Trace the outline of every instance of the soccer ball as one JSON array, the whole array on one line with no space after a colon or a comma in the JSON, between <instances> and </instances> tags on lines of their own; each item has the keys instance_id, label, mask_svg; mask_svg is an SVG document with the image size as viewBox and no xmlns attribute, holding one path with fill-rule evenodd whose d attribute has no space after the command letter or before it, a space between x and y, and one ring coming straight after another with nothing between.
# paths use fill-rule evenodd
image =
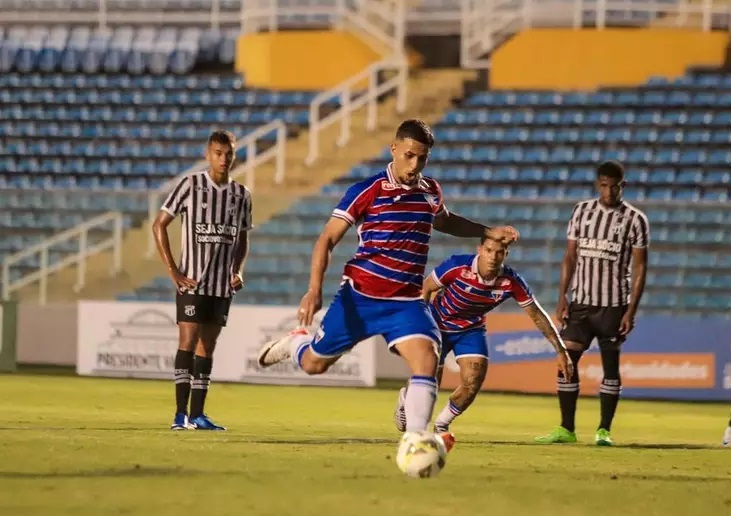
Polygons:
<instances>
[{"instance_id":1,"label":"soccer ball","mask_svg":"<svg viewBox=\"0 0 731 516\"><path fill-rule=\"evenodd\" d=\"M399 469L409 477L418 478L436 477L444 467L446 463L447 449L439 436L429 432L422 432L408 432L403 435L399 444L396 459Z\"/></svg>"}]
</instances>

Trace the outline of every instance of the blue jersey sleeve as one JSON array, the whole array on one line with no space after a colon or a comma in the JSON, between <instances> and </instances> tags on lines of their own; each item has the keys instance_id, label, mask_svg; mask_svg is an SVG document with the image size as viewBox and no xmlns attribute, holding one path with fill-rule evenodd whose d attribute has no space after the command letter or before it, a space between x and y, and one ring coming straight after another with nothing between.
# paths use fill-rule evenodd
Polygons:
<instances>
[{"instance_id":1,"label":"blue jersey sleeve","mask_svg":"<svg viewBox=\"0 0 731 516\"><path fill-rule=\"evenodd\" d=\"M458 277L464 264L461 261L458 256L451 256L436 267L432 273L432 278L439 286L444 287L450 284L457 277Z\"/></svg>"},{"instance_id":2,"label":"blue jersey sleeve","mask_svg":"<svg viewBox=\"0 0 731 516\"><path fill-rule=\"evenodd\" d=\"M332 216L339 218L353 225L362 218L375 199L380 185L380 181L371 179L352 185L346 192L334 210Z\"/></svg>"},{"instance_id":3,"label":"blue jersey sleeve","mask_svg":"<svg viewBox=\"0 0 731 516\"><path fill-rule=\"evenodd\" d=\"M524 307L534 302L534 296L532 291L523 277L516 272L514 270L511 275L511 293L520 306Z\"/></svg>"}]
</instances>

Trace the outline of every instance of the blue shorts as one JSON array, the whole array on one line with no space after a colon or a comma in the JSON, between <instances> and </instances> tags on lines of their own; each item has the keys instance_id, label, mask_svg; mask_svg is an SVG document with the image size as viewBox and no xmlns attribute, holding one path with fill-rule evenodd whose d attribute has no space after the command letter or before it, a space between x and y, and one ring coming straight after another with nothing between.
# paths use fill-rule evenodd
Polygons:
<instances>
[{"instance_id":1,"label":"blue shorts","mask_svg":"<svg viewBox=\"0 0 731 516\"><path fill-rule=\"evenodd\" d=\"M439 330L424 300L404 301L373 299L356 292L349 283L344 283L328 309L312 342L311 349L314 354L323 357L333 357L342 355L354 347L358 342L373 336L382 335L390 349L399 342L409 338L420 336L433 342L438 355L441 339Z\"/></svg>"},{"instance_id":2,"label":"blue shorts","mask_svg":"<svg viewBox=\"0 0 731 516\"><path fill-rule=\"evenodd\" d=\"M483 327L460 332L442 332L442 349L440 357L440 365L443 365L446 357L450 350L454 352L455 358L470 357L481 357L488 358L488 343L486 329Z\"/></svg>"}]
</instances>

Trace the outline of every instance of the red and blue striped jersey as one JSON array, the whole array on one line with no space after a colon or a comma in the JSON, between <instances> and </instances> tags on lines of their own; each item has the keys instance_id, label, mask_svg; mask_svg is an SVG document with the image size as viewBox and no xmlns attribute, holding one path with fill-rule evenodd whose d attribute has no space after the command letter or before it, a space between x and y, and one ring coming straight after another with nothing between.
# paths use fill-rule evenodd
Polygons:
<instances>
[{"instance_id":1,"label":"red and blue striped jersey","mask_svg":"<svg viewBox=\"0 0 731 516\"><path fill-rule=\"evenodd\" d=\"M532 292L522 277L509 266L504 265L501 272L492 280L485 280L478 274L478 256L473 254L453 255L435 268L431 275L432 279L442 288L432 300L430 307L441 331L454 332L470 330L483 325L485 315L510 298L514 298L522 308L535 301Z\"/></svg>"},{"instance_id":2,"label":"red and blue striped jersey","mask_svg":"<svg viewBox=\"0 0 731 516\"><path fill-rule=\"evenodd\" d=\"M333 216L357 226L359 245L355 254L345 265L343 276L357 292L369 297L381 299L411 300L420 298L433 224L436 215L445 211L440 184L430 178L422 177L417 187L399 184L393 177L390 164L386 170L349 188L333 212Z\"/></svg>"}]
</instances>

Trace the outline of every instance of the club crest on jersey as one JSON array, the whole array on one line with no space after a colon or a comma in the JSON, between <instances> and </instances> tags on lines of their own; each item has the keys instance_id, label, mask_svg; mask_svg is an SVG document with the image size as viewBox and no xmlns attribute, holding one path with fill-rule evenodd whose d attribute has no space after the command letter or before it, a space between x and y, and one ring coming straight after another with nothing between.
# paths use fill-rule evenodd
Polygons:
<instances>
[{"instance_id":1,"label":"club crest on jersey","mask_svg":"<svg viewBox=\"0 0 731 516\"><path fill-rule=\"evenodd\" d=\"M427 201L432 207L436 207L438 205L439 199L438 195L432 194L424 194L424 196Z\"/></svg>"},{"instance_id":2,"label":"club crest on jersey","mask_svg":"<svg viewBox=\"0 0 731 516\"><path fill-rule=\"evenodd\" d=\"M489 292L491 297L494 301L499 301L503 299L505 292L504 290L493 290Z\"/></svg>"},{"instance_id":3,"label":"club crest on jersey","mask_svg":"<svg viewBox=\"0 0 731 516\"><path fill-rule=\"evenodd\" d=\"M234 205L232 205L228 207L228 211L229 215L234 216L236 213L236 206Z\"/></svg>"},{"instance_id":4,"label":"club crest on jersey","mask_svg":"<svg viewBox=\"0 0 731 516\"><path fill-rule=\"evenodd\" d=\"M473 280L477 278L477 275L473 272L468 270L464 270L461 272L461 276L466 279Z\"/></svg>"},{"instance_id":5,"label":"club crest on jersey","mask_svg":"<svg viewBox=\"0 0 731 516\"><path fill-rule=\"evenodd\" d=\"M618 218L620 219L615 220L611 228L612 233L616 235L620 233L623 230L624 226L624 222L623 218Z\"/></svg>"},{"instance_id":6,"label":"club crest on jersey","mask_svg":"<svg viewBox=\"0 0 731 516\"><path fill-rule=\"evenodd\" d=\"M184 312L186 316L190 317L194 316L196 311L194 305L185 305L184 310Z\"/></svg>"}]
</instances>

